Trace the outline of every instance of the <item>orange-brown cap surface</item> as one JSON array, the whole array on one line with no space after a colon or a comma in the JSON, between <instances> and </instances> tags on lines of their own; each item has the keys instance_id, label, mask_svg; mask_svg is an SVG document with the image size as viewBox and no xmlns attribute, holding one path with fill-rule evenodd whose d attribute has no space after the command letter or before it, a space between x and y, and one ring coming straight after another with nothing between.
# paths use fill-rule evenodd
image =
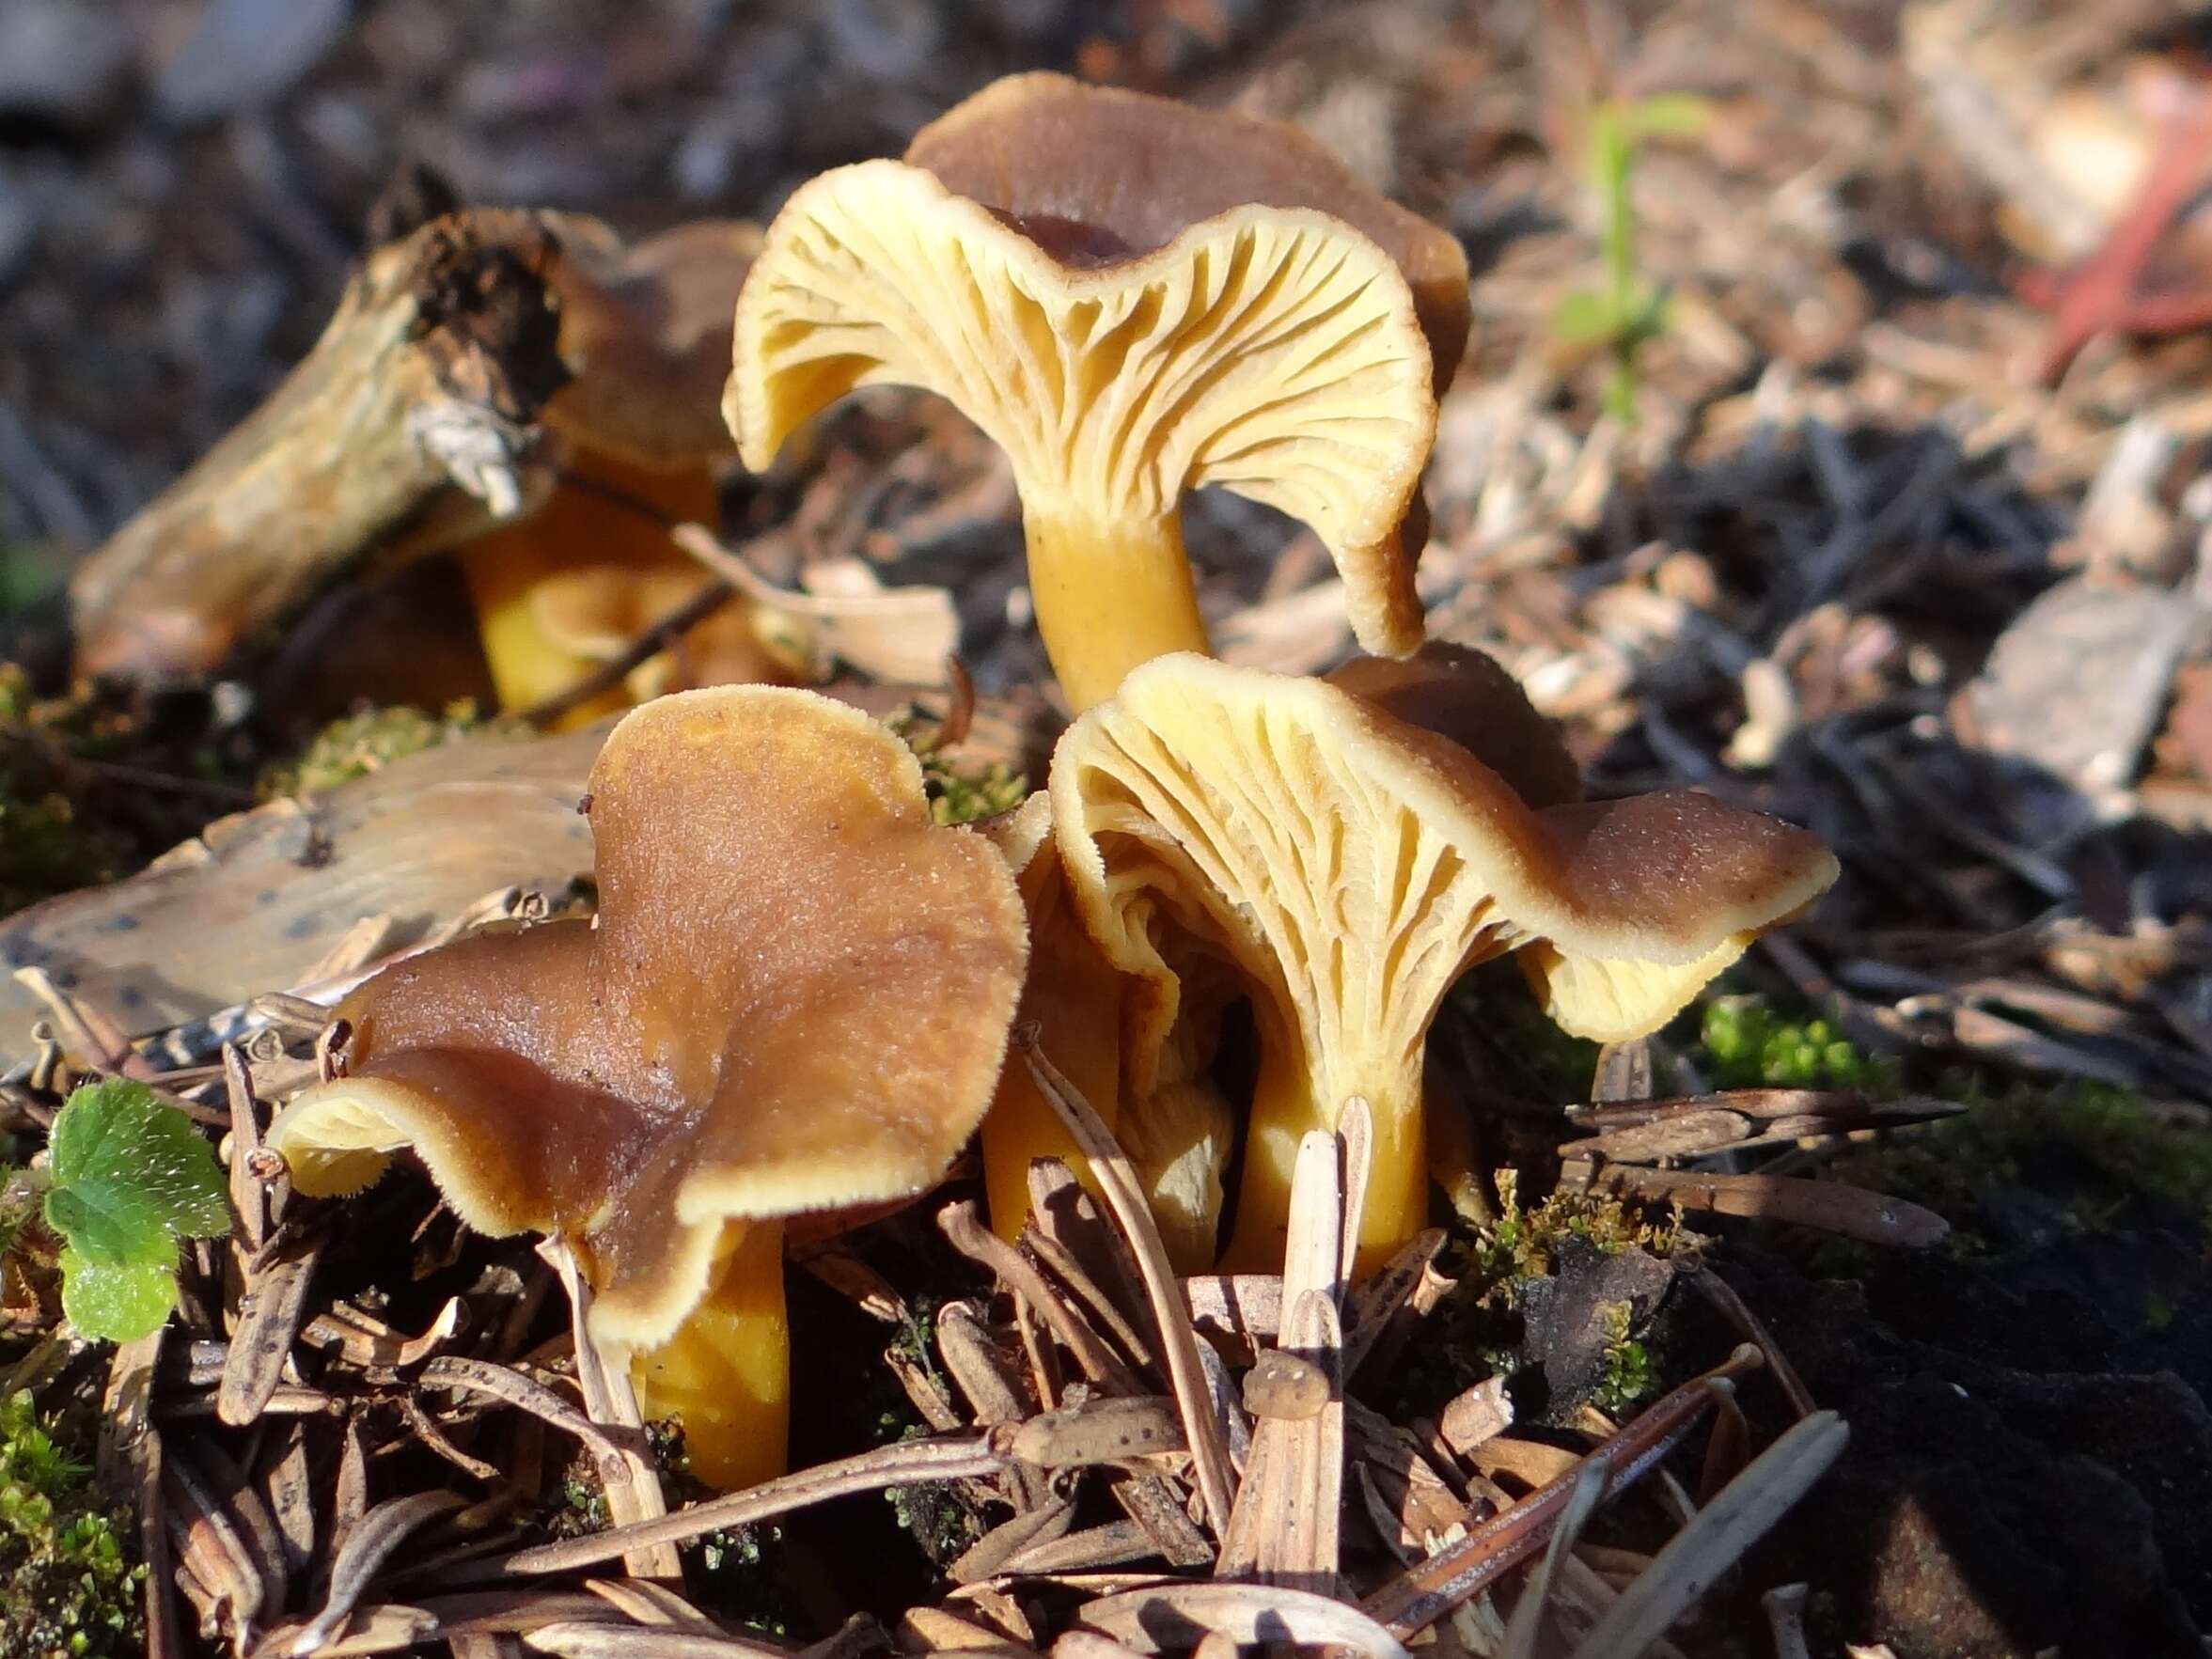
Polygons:
<instances>
[{"instance_id":1,"label":"orange-brown cap surface","mask_svg":"<svg viewBox=\"0 0 2212 1659\"><path fill-rule=\"evenodd\" d=\"M1074 244L1124 258L1164 245L1189 225L1245 204L1315 210L1354 227L1386 252L1404 275L1431 349L1436 394L1448 387L1463 355L1470 323L1467 261L1455 237L1371 189L1327 149L1295 126L1120 88L1090 86L1051 71L1003 77L917 133L904 159L932 172L952 191L1007 214L1045 242L1059 226Z\"/></svg>"},{"instance_id":2,"label":"orange-brown cap surface","mask_svg":"<svg viewBox=\"0 0 2212 1659\"><path fill-rule=\"evenodd\" d=\"M466 940L386 970L347 1001L349 1075L306 1091L279 1115L269 1135L304 1194L344 1194L375 1179L397 1150L413 1148L464 1223L489 1233L543 1230L576 1242L596 1289L591 1334L620 1348L648 1347L671 1338L705 1291L726 1225L907 1195L935 1181L980 1119L996 1076L1026 958L1021 904L1002 858L980 837L932 823L918 763L900 740L860 712L808 692L745 686L678 694L639 708L616 728L590 775L600 899L599 919Z\"/></svg>"}]
</instances>

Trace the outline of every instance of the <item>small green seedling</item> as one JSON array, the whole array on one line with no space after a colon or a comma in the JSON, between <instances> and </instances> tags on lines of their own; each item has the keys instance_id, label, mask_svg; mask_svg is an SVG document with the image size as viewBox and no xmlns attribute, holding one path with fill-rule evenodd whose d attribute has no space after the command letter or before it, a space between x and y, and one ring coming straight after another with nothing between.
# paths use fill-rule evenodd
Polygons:
<instances>
[{"instance_id":1,"label":"small green seedling","mask_svg":"<svg viewBox=\"0 0 2212 1659\"><path fill-rule=\"evenodd\" d=\"M1591 112L1587 139L1591 180L1604 211L1601 239L1605 274L1604 287L1567 293L1554 311L1553 336L1565 345L1603 348L1612 356L1613 373L1607 394L1608 412L1625 423L1635 419L1636 359L1643 344L1664 333L1668 322L1668 294L1638 280L1631 183L1637 150L1648 139L1691 138L1702 132L1711 111L1703 99L1678 93L1601 102Z\"/></svg>"},{"instance_id":2,"label":"small green seedling","mask_svg":"<svg viewBox=\"0 0 2212 1659\"><path fill-rule=\"evenodd\" d=\"M225 1178L210 1145L182 1112L163 1103L143 1084L113 1079L76 1089L56 1117L50 1135L48 1184L43 1200L43 1220L62 1241L63 1312L81 1334L91 1338L128 1341L149 1334L164 1323L175 1306L179 1238L220 1236L231 1228Z\"/></svg>"}]
</instances>

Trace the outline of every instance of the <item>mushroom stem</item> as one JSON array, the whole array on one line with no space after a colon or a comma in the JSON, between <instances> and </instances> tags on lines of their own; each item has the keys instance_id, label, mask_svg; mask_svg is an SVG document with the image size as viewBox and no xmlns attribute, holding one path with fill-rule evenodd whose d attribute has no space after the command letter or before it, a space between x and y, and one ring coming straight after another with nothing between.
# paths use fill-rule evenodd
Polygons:
<instances>
[{"instance_id":1,"label":"mushroom stem","mask_svg":"<svg viewBox=\"0 0 2212 1659\"><path fill-rule=\"evenodd\" d=\"M681 1418L694 1472L702 1482L721 1490L738 1490L776 1477L786 1469L789 1412L789 1338L784 1298L781 1221L728 1224L718 1249L710 1291L667 1343L634 1354L630 1367L640 1407L649 1418Z\"/></svg>"},{"instance_id":2,"label":"mushroom stem","mask_svg":"<svg viewBox=\"0 0 2212 1659\"><path fill-rule=\"evenodd\" d=\"M1155 657L1176 651L1211 651L1176 514L1122 516L1061 508L1039 509L1024 501L1029 579L1038 626L1054 669L1073 710L1078 713L1113 695L1129 670Z\"/></svg>"},{"instance_id":3,"label":"mushroom stem","mask_svg":"<svg viewBox=\"0 0 2212 1659\"><path fill-rule=\"evenodd\" d=\"M1417 1044L1404 1064L1363 1078L1343 1078L1317 1092L1309 1071L1305 1047L1292 1032L1267 1029L1277 1022L1261 1018L1261 1057L1254 1088L1234 1230L1220 1269L1230 1273L1280 1273L1287 1238L1293 1173L1301 1138L1313 1129L1334 1134L1343 1104L1356 1096L1368 1102L1373 1122L1372 1155L1354 1271L1360 1276L1376 1270L1427 1225L1428 1202L1420 1048Z\"/></svg>"},{"instance_id":4,"label":"mushroom stem","mask_svg":"<svg viewBox=\"0 0 2212 1659\"><path fill-rule=\"evenodd\" d=\"M573 453L566 470L587 487L563 479L539 513L472 541L462 556L488 665L503 708L525 709L566 690L593 671L595 660L553 636L539 605L549 582L596 566L625 566L639 573L659 569L689 573L698 569L657 524L618 497L627 495L678 520L712 521L717 509L713 471L702 463L657 473L592 451ZM634 699L618 687L566 712L555 726L570 730L628 706ZM588 488L594 483L617 493L606 496Z\"/></svg>"}]
</instances>

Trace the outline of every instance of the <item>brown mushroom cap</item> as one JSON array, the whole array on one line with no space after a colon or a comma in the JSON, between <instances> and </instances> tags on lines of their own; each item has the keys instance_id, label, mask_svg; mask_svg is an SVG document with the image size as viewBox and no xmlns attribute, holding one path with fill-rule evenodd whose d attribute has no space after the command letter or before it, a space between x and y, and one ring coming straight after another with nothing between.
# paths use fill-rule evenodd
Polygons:
<instances>
[{"instance_id":1,"label":"brown mushroom cap","mask_svg":"<svg viewBox=\"0 0 2212 1659\"><path fill-rule=\"evenodd\" d=\"M1434 360L1433 388L1440 398L1462 360L1470 324L1467 260L1454 236L1373 192L1324 146L1295 126L1124 89L1090 86L1050 70L1002 77L917 133L903 159L933 173L950 190L1007 214L1044 242L1056 224L1079 233L1077 243L1124 258L1164 246L1190 224L1247 203L1317 210L1359 230L1387 253L1405 277Z\"/></svg>"},{"instance_id":2,"label":"brown mushroom cap","mask_svg":"<svg viewBox=\"0 0 2212 1659\"><path fill-rule=\"evenodd\" d=\"M1353 694L1395 718L1451 741L1498 774L1529 806L1542 807L1581 799L1580 772L1551 722L1536 710L1519 682L1488 653L1455 643L1431 639L1411 658L1355 657L1326 675L1327 683Z\"/></svg>"},{"instance_id":3,"label":"brown mushroom cap","mask_svg":"<svg viewBox=\"0 0 2212 1659\"><path fill-rule=\"evenodd\" d=\"M561 244L546 274L561 308L557 351L573 380L553 396L543 415L547 424L581 443L634 465L663 468L730 456L734 447L718 406L730 355L731 320L740 290L761 242L759 227L742 221L702 220L678 227L632 245L624 245L595 220L563 214L553 219Z\"/></svg>"},{"instance_id":4,"label":"brown mushroom cap","mask_svg":"<svg viewBox=\"0 0 2212 1659\"><path fill-rule=\"evenodd\" d=\"M898 738L858 711L808 692L745 686L673 695L633 712L611 734L590 775L601 906L597 923L553 923L517 934L472 938L394 966L347 1000L349 1075L303 1093L269 1132L304 1194L342 1195L373 1181L397 1150L413 1147L464 1223L489 1233L559 1232L579 1244L596 1289L592 1334L619 1347L648 1347L672 1337L702 1295L729 1224L902 1196L933 1182L977 1125L998 1069L1026 956L1021 906L1004 862L980 837L932 823L918 762Z\"/></svg>"},{"instance_id":5,"label":"brown mushroom cap","mask_svg":"<svg viewBox=\"0 0 2212 1659\"><path fill-rule=\"evenodd\" d=\"M1424 1219L1420 1116L1421 1045L1443 993L1474 962L1518 949L1553 1018L1576 1034L1610 1041L1654 1030L1763 930L1799 912L1834 880L1836 862L1811 835L1764 816L1685 792L1532 809L1499 775L1459 746L1339 687L1178 655L1147 664L1062 737L1050 775L1056 829L1075 902L1111 962L1148 983L1160 1020L1172 1023L1180 989L1172 953L1196 947L1232 963L1253 991L1263 1049L1239 1234L1279 1225L1299 1135L1333 1124L1346 1099L1361 1095L1375 1114L1375 1149L1365 1242L1373 1250L1402 1243ZM1263 1236L1237 1260L1247 1268L1270 1259Z\"/></svg>"}]
</instances>

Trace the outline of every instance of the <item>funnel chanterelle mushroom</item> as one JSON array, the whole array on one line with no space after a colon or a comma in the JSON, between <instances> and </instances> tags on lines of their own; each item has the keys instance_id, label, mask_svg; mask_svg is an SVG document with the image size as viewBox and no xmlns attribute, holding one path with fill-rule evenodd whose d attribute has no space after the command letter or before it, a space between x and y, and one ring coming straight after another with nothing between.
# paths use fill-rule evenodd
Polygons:
<instances>
[{"instance_id":1,"label":"funnel chanterelle mushroom","mask_svg":"<svg viewBox=\"0 0 2212 1659\"><path fill-rule=\"evenodd\" d=\"M1355 631L1370 650L1401 655L1420 643L1421 618L1401 537L1435 431L1435 392L1465 346L1466 261L1452 239L1376 196L1294 129L1034 74L997 84L922 131L903 162L875 161L829 171L800 188L774 223L739 303L726 413L748 467L764 468L794 429L860 385L921 385L951 399L1009 454L1021 496L1038 624L1065 691L1078 709L1108 696L1129 666L1165 651L1207 647L1176 514L1184 490L1216 484L1284 510L1316 531L1342 571Z\"/></svg>"},{"instance_id":2,"label":"funnel chanterelle mushroom","mask_svg":"<svg viewBox=\"0 0 2212 1659\"><path fill-rule=\"evenodd\" d=\"M1763 931L1800 912L1835 879L1836 863L1813 837L1779 821L1687 791L1532 807L1514 787L1557 796L1561 772L1529 739L1542 724L1501 673L1501 757L1512 781L1460 744L1386 711L1411 688L1376 683L1376 701L1336 686L1176 655L1146 665L1064 735L1051 769L1055 823L1075 905L1112 962L1148 982L1137 1047L1156 1046L1178 1015L1177 956L1198 947L1232 964L1250 993L1261 1048L1231 1267L1257 1271L1279 1260L1291 1173L1302 1133L1332 1125L1346 1100L1363 1096L1373 1112L1376 1144L1361 1233L1367 1266L1425 1225L1426 1193L1421 1108L1423 1041L1442 994L1473 963L1513 950L1553 1019L1576 1035L1617 1041L1655 1029ZM1460 727L1479 674L1463 677L1460 693L1424 705L1447 728Z\"/></svg>"},{"instance_id":3,"label":"funnel chanterelle mushroom","mask_svg":"<svg viewBox=\"0 0 2212 1659\"><path fill-rule=\"evenodd\" d=\"M734 686L664 697L627 716L609 738L589 780L601 900L598 919L468 939L388 968L346 1002L348 1075L303 1092L277 1117L268 1137L308 1196L344 1195L374 1180L400 1149L416 1151L463 1222L486 1233L556 1232L576 1246L596 1293L588 1328L611 1350L628 1353L648 1412L683 1415L697 1469L715 1484L736 1485L781 1468L786 1401L778 1218L907 1195L935 1180L977 1124L996 1080L1026 958L1021 905L1002 857L979 836L932 823L918 763L903 743L860 712L804 691Z\"/></svg>"}]
</instances>

